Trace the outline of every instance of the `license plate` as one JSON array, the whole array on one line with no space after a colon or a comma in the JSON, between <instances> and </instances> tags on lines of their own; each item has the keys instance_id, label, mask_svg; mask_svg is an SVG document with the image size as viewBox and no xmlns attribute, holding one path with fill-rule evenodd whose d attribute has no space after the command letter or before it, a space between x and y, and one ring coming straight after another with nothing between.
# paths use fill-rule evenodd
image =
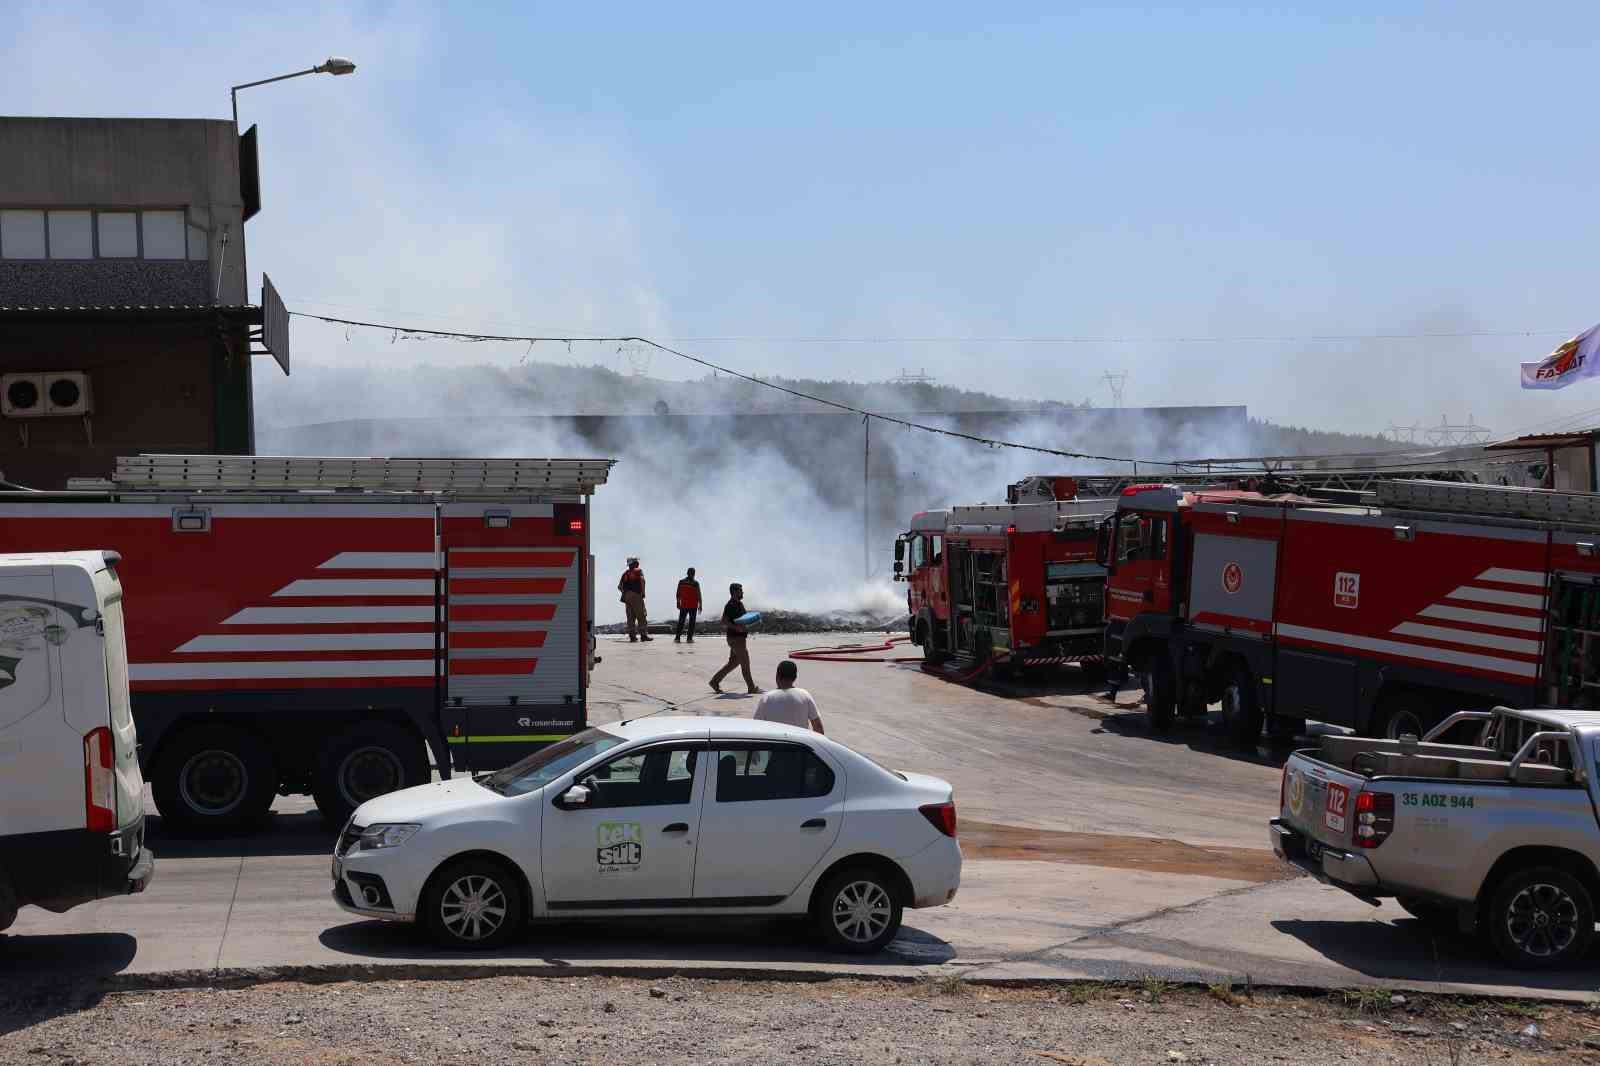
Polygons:
<instances>
[{"instance_id":1,"label":"license plate","mask_svg":"<svg viewBox=\"0 0 1600 1066\"><path fill-rule=\"evenodd\" d=\"M1327 829L1335 833L1343 834L1346 830L1346 821L1349 799L1349 790L1347 786L1330 782L1327 791L1324 821Z\"/></svg>"}]
</instances>

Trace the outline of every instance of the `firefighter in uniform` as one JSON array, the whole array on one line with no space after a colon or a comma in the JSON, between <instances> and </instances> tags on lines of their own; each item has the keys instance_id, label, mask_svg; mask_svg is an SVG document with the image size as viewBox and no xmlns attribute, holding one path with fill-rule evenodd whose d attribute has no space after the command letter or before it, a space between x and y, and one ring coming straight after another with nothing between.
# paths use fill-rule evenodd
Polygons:
<instances>
[{"instance_id":1,"label":"firefighter in uniform","mask_svg":"<svg viewBox=\"0 0 1600 1066\"><path fill-rule=\"evenodd\" d=\"M679 610L674 642L678 642L683 638L686 621L688 642L693 644L697 614L702 606L701 590L698 582L695 578L695 568L689 567L685 577L677 584L676 601Z\"/></svg>"},{"instance_id":2,"label":"firefighter in uniform","mask_svg":"<svg viewBox=\"0 0 1600 1066\"><path fill-rule=\"evenodd\" d=\"M621 594L621 602L625 605L628 637L630 642L638 640L651 641L647 628L645 601L645 579L636 556L627 559L628 565L618 583L618 589Z\"/></svg>"},{"instance_id":3,"label":"firefighter in uniform","mask_svg":"<svg viewBox=\"0 0 1600 1066\"><path fill-rule=\"evenodd\" d=\"M733 583L730 587L730 596L722 615L729 651L729 661L711 678L710 685L715 692L721 693L720 682L736 668L741 669L749 694L760 694L763 690L757 686L752 675L747 645L748 630L734 621L746 613L742 598L743 591L741 584Z\"/></svg>"}]
</instances>

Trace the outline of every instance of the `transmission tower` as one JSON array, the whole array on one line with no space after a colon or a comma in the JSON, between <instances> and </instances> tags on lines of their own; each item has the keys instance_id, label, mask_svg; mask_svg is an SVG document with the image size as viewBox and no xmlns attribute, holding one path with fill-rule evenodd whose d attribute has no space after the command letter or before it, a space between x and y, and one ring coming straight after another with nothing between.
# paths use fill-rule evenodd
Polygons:
<instances>
[{"instance_id":1,"label":"transmission tower","mask_svg":"<svg viewBox=\"0 0 1600 1066\"><path fill-rule=\"evenodd\" d=\"M1416 443L1418 433L1422 431L1422 427L1420 423L1404 426L1391 422L1385 431L1395 442Z\"/></svg>"},{"instance_id":2,"label":"transmission tower","mask_svg":"<svg viewBox=\"0 0 1600 1066\"><path fill-rule=\"evenodd\" d=\"M1424 431L1428 442L1436 446L1455 446L1486 443L1492 438L1492 431L1487 427L1477 424L1470 412L1465 423L1455 424L1450 423L1447 416L1442 416L1439 424L1428 428Z\"/></svg>"},{"instance_id":3,"label":"transmission tower","mask_svg":"<svg viewBox=\"0 0 1600 1066\"><path fill-rule=\"evenodd\" d=\"M925 368L913 374L903 368L897 378L893 379L893 384L922 384L931 385L935 383L935 379L927 374Z\"/></svg>"},{"instance_id":4,"label":"transmission tower","mask_svg":"<svg viewBox=\"0 0 1600 1066\"><path fill-rule=\"evenodd\" d=\"M1107 371L1103 374L1112 396L1112 406L1119 409L1123 406L1125 386L1130 373L1124 371Z\"/></svg>"}]
</instances>

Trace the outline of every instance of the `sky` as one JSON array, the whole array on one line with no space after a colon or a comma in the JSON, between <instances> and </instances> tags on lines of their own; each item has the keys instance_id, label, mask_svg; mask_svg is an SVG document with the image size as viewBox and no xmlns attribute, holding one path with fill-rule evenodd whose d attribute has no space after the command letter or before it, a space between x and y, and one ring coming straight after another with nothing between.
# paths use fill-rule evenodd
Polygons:
<instances>
[{"instance_id":1,"label":"sky","mask_svg":"<svg viewBox=\"0 0 1600 1066\"><path fill-rule=\"evenodd\" d=\"M1106 371L1126 371L1128 404L1240 403L1276 422L1353 431L1471 418L1501 434L1600 418L1600 384L1541 394L1518 391L1517 368L1600 318L1590 254L1600 240L1592 177L1600 168L1590 73L1600 14L1593 4L874 4L272 4L12 3L0 39L0 110L19 115L228 117L228 85L307 67L334 53L357 61L352 77L311 76L240 93L240 122L260 125L264 208L246 230L252 276L266 270L294 310L465 331L651 335L751 373L877 380L920 369L944 383L1029 398L1110 403ZM426 344L295 320L295 359L324 365L618 360L613 346ZM650 374L690 378L701 370L654 357ZM983 339L800 343L794 337ZM1005 343L1014 337L1088 337L1092 344ZM1407 339L1394 334L1483 332L1515 336Z\"/></svg>"}]
</instances>

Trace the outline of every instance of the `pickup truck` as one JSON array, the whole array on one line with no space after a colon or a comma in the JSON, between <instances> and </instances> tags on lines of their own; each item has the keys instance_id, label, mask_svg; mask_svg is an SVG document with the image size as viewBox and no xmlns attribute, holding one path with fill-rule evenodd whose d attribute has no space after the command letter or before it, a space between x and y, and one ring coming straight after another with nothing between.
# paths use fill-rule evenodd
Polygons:
<instances>
[{"instance_id":1,"label":"pickup truck","mask_svg":"<svg viewBox=\"0 0 1600 1066\"><path fill-rule=\"evenodd\" d=\"M1600 712L1565 710L1514 710L1503 707L1490 711L1462 711L1448 717L1422 739L1410 735L1391 740L1341 735L1322 736L1318 747L1294 752L1285 764L1281 780L1279 816L1270 821L1269 837L1276 855L1323 882L1338 887L1375 906L1388 897L1422 921L1482 936L1508 965L1531 970L1582 962L1593 940L1600 889L1600 789L1596 769L1600 748ZM1472 743L1441 743L1439 737L1467 732Z\"/></svg>"}]
</instances>

